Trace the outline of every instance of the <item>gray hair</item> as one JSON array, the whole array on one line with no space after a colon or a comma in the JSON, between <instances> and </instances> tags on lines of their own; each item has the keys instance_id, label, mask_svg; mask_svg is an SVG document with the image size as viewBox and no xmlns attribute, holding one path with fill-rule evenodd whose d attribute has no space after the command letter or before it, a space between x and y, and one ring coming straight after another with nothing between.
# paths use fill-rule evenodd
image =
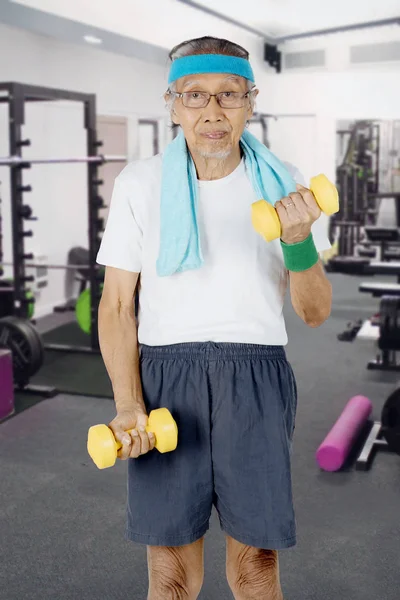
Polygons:
<instances>
[{"instance_id":1,"label":"gray hair","mask_svg":"<svg viewBox=\"0 0 400 600\"><path fill-rule=\"evenodd\" d=\"M242 58L249 60L249 53L241 46L233 42L224 39L207 36L182 42L176 46L170 51L169 56L170 60L173 61L179 58L186 56L204 54L220 54ZM171 112L175 100L175 96L171 95L167 102L167 107ZM247 89L250 91L254 88L254 83L246 78ZM254 110L255 100L253 95L249 93L249 99L252 110ZM176 82L172 82L167 90L172 92L176 92Z\"/></svg>"}]
</instances>

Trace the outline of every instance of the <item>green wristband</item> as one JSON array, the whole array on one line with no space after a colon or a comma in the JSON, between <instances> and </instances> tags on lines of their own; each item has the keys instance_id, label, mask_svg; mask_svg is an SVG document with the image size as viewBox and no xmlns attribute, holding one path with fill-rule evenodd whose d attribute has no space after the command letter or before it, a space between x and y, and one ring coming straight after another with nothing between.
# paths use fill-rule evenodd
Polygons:
<instances>
[{"instance_id":1,"label":"green wristband","mask_svg":"<svg viewBox=\"0 0 400 600\"><path fill-rule=\"evenodd\" d=\"M312 234L310 234L304 241L293 244L286 244L281 239L281 246L283 251L284 261L287 270L295 272L301 272L309 269L318 263L319 255L315 246Z\"/></svg>"}]
</instances>

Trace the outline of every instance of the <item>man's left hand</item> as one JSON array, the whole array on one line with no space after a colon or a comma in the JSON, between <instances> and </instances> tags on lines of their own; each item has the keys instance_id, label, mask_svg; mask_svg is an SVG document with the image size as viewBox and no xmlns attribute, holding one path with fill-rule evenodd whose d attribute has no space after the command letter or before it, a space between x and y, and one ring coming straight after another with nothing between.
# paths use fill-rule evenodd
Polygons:
<instances>
[{"instance_id":1,"label":"man's left hand","mask_svg":"<svg viewBox=\"0 0 400 600\"><path fill-rule=\"evenodd\" d=\"M292 193L287 197L283 198L274 205L276 209L281 223L281 240L287 244L292 244L302 242L310 235L312 224L321 216L321 211L311 190L297 184L297 192Z\"/></svg>"}]
</instances>

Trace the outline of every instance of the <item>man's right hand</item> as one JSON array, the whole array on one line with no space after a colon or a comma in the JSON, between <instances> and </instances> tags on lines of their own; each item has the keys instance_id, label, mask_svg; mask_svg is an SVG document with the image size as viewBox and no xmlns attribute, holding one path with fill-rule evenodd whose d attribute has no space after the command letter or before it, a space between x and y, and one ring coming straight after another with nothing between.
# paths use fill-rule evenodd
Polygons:
<instances>
[{"instance_id":1,"label":"man's right hand","mask_svg":"<svg viewBox=\"0 0 400 600\"><path fill-rule=\"evenodd\" d=\"M144 408L138 407L137 409L118 411L117 416L108 424L113 432L116 440L121 442L122 446L117 455L121 460L125 460L129 458L136 458L147 453L155 448L155 437L153 433L147 433L146 429L148 418Z\"/></svg>"}]
</instances>

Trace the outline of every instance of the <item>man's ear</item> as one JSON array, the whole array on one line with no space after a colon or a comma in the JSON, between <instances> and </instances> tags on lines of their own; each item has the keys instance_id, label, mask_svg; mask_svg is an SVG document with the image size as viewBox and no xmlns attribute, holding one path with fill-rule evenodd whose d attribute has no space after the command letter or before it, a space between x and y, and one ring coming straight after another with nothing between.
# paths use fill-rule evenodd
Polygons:
<instances>
[{"instance_id":1,"label":"man's ear","mask_svg":"<svg viewBox=\"0 0 400 600\"><path fill-rule=\"evenodd\" d=\"M178 116L174 109L172 109L171 112L171 118L172 122L176 125L180 125L180 121Z\"/></svg>"},{"instance_id":2,"label":"man's ear","mask_svg":"<svg viewBox=\"0 0 400 600\"><path fill-rule=\"evenodd\" d=\"M251 108L251 103L248 110L248 119L249 119L253 116L254 112L255 106L255 100L260 90L256 89L251 92L254 99L253 106L254 108Z\"/></svg>"},{"instance_id":3,"label":"man's ear","mask_svg":"<svg viewBox=\"0 0 400 600\"><path fill-rule=\"evenodd\" d=\"M177 116L172 104L172 109L171 106L172 94L171 94L167 91L164 95L164 99L166 104L166 108L170 109L170 114L171 120L174 124L179 125L180 123Z\"/></svg>"}]
</instances>

